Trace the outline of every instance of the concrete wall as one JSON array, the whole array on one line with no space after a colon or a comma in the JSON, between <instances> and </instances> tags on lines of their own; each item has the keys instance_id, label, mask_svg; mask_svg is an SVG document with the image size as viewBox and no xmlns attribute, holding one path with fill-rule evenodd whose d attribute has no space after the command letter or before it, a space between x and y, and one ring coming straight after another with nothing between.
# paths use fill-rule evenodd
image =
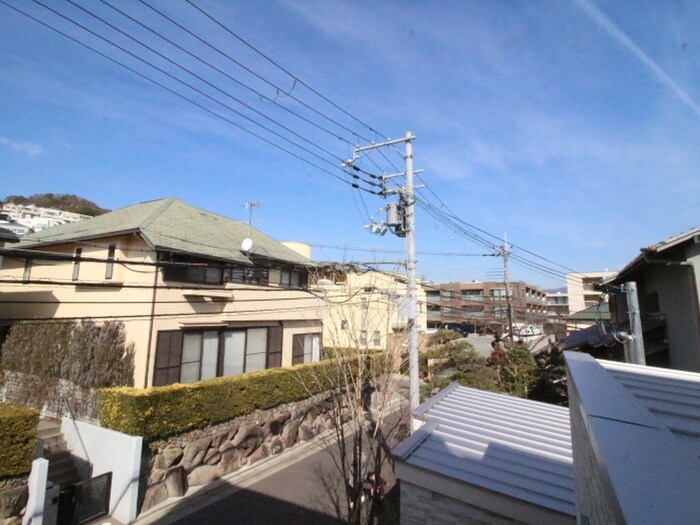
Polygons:
<instances>
[{"instance_id":1,"label":"concrete wall","mask_svg":"<svg viewBox=\"0 0 700 525\"><path fill-rule=\"evenodd\" d=\"M587 517L590 524L608 524L625 523L625 521L615 495L615 491L602 458L596 457L595 437L589 434L586 422L587 415L582 407L578 393L571 379L568 390L569 394L570 417L572 429L572 448L574 459L574 470L576 505L578 515Z\"/></svg>"},{"instance_id":2,"label":"concrete wall","mask_svg":"<svg viewBox=\"0 0 700 525\"><path fill-rule=\"evenodd\" d=\"M109 472L113 473L111 489L110 515L124 524L130 523L136 518L138 507L139 477L140 473L142 450L142 438L123 434L118 432L64 417L61 428L69 448L75 456L92 463L93 467L92 477Z\"/></svg>"},{"instance_id":3,"label":"concrete wall","mask_svg":"<svg viewBox=\"0 0 700 525\"><path fill-rule=\"evenodd\" d=\"M457 523L475 525L513 525L523 523L484 510L467 504L463 502L401 480L400 484L401 496L401 525L419 525L436 524L452 525Z\"/></svg>"},{"instance_id":4,"label":"concrete wall","mask_svg":"<svg viewBox=\"0 0 700 525\"><path fill-rule=\"evenodd\" d=\"M650 265L637 277L638 291L640 302L643 306L645 296L653 293L657 293L660 312L665 315L666 325L666 332L669 343L669 366L674 369L694 371L700 371L700 318L698 312L698 304L695 271L694 266L680 265Z\"/></svg>"}]
</instances>

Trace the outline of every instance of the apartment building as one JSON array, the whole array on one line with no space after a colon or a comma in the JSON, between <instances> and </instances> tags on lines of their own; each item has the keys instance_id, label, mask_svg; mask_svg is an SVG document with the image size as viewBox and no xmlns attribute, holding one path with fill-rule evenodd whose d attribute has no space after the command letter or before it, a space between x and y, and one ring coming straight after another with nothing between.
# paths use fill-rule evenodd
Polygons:
<instances>
[{"instance_id":1,"label":"apartment building","mask_svg":"<svg viewBox=\"0 0 700 525\"><path fill-rule=\"evenodd\" d=\"M546 292L546 299L547 313L550 320L555 320L560 319L565 321L567 316L569 315L569 301L568 294L563 291L559 290L555 291Z\"/></svg>"},{"instance_id":2,"label":"apartment building","mask_svg":"<svg viewBox=\"0 0 700 525\"><path fill-rule=\"evenodd\" d=\"M426 288L427 314L428 327L435 328L447 326L466 332L480 332L486 330L501 332L508 322L508 301L506 284L502 282L481 282L461 283L457 282L440 284ZM511 306L513 322L529 325L543 323L547 316L546 293L535 286L522 282L511 282L509 286L511 291Z\"/></svg>"},{"instance_id":3,"label":"apartment building","mask_svg":"<svg viewBox=\"0 0 700 525\"><path fill-rule=\"evenodd\" d=\"M570 273L567 274L567 292L569 300L569 313L574 314L598 304L601 298L602 293L594 289L595 285L602 282L606 278L613 276L616 272L611 271L605 271Z\"/></svg>"}]
</instances>

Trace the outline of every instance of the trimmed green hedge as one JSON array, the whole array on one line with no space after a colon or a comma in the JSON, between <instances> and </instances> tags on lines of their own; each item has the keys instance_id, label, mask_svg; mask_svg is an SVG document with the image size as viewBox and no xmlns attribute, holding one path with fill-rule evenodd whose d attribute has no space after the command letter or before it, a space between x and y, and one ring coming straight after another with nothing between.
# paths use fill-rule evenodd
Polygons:
<instances>
[{"instance_id":1,"label":"trimmed green hedge","mask_svg":"<svg viewBox=\"0 0 700 525\"><path fill-rule=\"evenodd\" d=\"M39 419L38 412L29 408L9 403L0 403L0 478L15 477L29 473L36 451L37 427Z\"/></svg>"},{"instance_id":2,"label":"trimmed green hedge","mask_svg":"<svg viewBox=\"0 0 700 525\"><path fill-rule=\"evenodd\" d=\"M128 434L142 436L147 440L158 439L229 420L252 412L258 409L267 409L286 403L304 399L342 384L342 368L334 361L322 362L270 369L236 376L222 377L200 382L139 389L120 387L101 390L100 425ZM345 366L354 366L351 361L347 359Z\"/></svg>"}]
</instances>

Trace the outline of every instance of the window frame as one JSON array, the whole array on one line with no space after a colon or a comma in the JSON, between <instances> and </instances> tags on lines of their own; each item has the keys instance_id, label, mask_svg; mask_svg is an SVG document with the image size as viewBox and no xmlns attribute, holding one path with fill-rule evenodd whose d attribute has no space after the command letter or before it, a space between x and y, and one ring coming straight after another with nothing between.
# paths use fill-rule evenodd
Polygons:
<instances>
[{"instance_id":1,"label":"window frame","mask_svg":"<svg viewBox=\"0 0 700 525\"><path fill-rule=\"evenodd\" d=\"M25 282L27 282L31 280L32 263L32 259L26 257L25 261L22 280Z\"/></svg>"},{"instance_id":2,"label":"window frame","mask_svg":"<svg viewBox=\"0 0 700 525\"><path fill-rule=\"evenodd\" d=\"M361 330L359 334L359 344L361 348L367 347L368 341L368 334L367 330Z\"/></svg>"},{"instance_id":3,"label":"window frame","mask_svg":"<svg viewBox=\"0 0 700 525\"><path fill-rule=\"evenodd\" d=\"M293 268L282 268L280 271L280 279L279 283L280 287L287 288L298 289L307 286L308 282L308 274L301 269Z\"/></svg>"},{"instance_id":4,"label":"window frame","mask_svg":"<svg viewBox=\"0 0 700 525\"><path fill-rule=\"evenodd\" d=\"M244 333L244 337L242 373L282 366L283 336L283 329L281 325L215 328L158 331L156 342L156 351L154 368L152 380L154 386L163 386L175 383L184 383L200 381L215 377L226 377L239 374L224 374L224 364L226 337L226 333ZM263 368L256 367L252 370L249 365L249 361L253 354L249 352L249 344L253 339L248 332L253 330L265 330L264 341L264 364ZM216 334L216 351L210 355L215 355L216 362L213 375L209 374L202 380L202 369L205 355L206 333ZM198 336L196 358L184 363L186 339L190 339L194 336ZM196 379L183 378L182 373L183 365L197 363ZM257 356L263 352L256 352Z\"/></svg>"},{"instance_id":5,"label":"window frame","mask_svg":"<svg viewBox=\"0 0 700 525\"><path fill-rule=\"evenodd\" d=\"M116 249L117 245L115 244L109 244L108 249L107 260L105 270L105 280L110 280L113 278L114 268L114 262L116 253Z\"/></svg>"},{"instance_id":6,"label":"window frame","mask_svg":"<svg viewBox=\"0 0 700 525\"><path fill-rule=\"evenodd\" d=\"M297 334L293 335L292 354L292 365L315 362L320 361L321 347L321 334L314 332L312 333Z\"/></svg>"},{"instance_id":7,"label":"window frame","mask_svg":"<svg viewBox=\"0 0 700 525\"><path fill-rule=\"evenodd\" d=\"M82 251L83 251L82 247L76 247L74 251L74 257L72 269L72 276L70 280L75 281L79 280L80 267L80 263L82 255Z\"/></svg>"},{"instance_id":8,"label":"window frame","mask_svg":"<svg viewBox=\"0 0 700 525\"><path fill-rule=\"evenodd\" d=\"M224 284L225 264L210 260L198 259L184 255L173 253L159 252L159 259L167 264L162 264L162 277L164 281L220 286Z\"/></svg>"}]
</instances>

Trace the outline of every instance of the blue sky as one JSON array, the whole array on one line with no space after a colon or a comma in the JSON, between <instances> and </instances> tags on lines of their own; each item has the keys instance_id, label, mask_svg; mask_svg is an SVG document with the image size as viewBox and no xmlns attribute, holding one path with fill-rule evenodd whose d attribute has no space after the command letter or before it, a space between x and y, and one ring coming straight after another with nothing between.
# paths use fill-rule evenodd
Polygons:
<instances>
[{"instance_id":1,"label":"blue sky","mask_svg":"<svg viewBox=\"0 0 700 525\"><path fill-rule=\"evenodd\" d=\"M700 4L695 2L471 1L192 1L339 106L384 135L375 134L274 67L183 1L147 1L294 98L279 91L184 33L136 0L108 1L265 96L256 95L171 46L102 3L73 0L216 85L205 85L63 0L53 0L47 5L176 75L259 123L265 118L233 101L233 96L298 134L290 139L321 156L323 161L264 131L210 99L193 92L28 0L3 0L51 24L251 130L342 177L337 160L351 156L352 144L415 133L415 164L430 189L421 190L421 198L446 207L467 223L515 243L513 254L551 266L521 247L575 271L617 269L635 257L640 248L697 225L700 214L700 91ZM168 196L244 221L243 200L259 202L254 214L258 227L275 238L311 242L317 260L398 260L405 241L389 234L378 238L363 228L387 202L378 196L362 193L9 9L0 4L0 194L76 193L110 209ZM447 255L491 253L419 208L417 212L418 272L435 281L497 278L500 258ZM361 159L358 164L373 174L389 173L404 163L399 151L390 150ZM563 286L562 279L512 261L511 277L547 287ZM314 124L305 123L279 106L293 110ZM302 107L294 97L334 121ZM268 121L283 136L289 133Z\"/></svg>"}]
</instances>

